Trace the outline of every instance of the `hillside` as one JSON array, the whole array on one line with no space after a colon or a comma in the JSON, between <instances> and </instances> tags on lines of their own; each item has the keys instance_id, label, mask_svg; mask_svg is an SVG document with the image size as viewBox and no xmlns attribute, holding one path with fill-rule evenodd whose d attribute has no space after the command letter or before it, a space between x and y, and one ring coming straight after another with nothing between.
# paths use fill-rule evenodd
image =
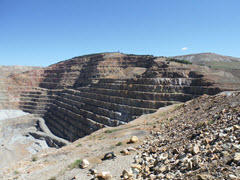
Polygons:
<instances>
[{"instance_id":1,"label":"hillside","mask_svg":"<svg viewBox=\"0 0 240 180\"><path fill-rule=\"evenodd\" d=\"M91 55L77 57L43 68L16 74L11 74L7 80L11 83L6 83L5 86L8 90L8 96L12 97L10 102L8 101L1 103L3 107L18 109L31 113L43 118L51 131L59 137L72 141L89 134L97 130L106 126L115 126L129 122L143 114L155 112L158 108L187 101L203 94L215 94L224 90L230 90L239 89L240 80L229 73L219 71L215 71L207 68L194 65L187 65L174 62L170 62L165 58L161 58L145 55L130 55L118 53L100 53Z\"/></svg>"},{"instance_id":2,"label":"hillside","mask_svg":"<svg viewBox=\"0 0 240 180\"><path fill-rule=\"evenodd\" d=\"M213 69L222 70L223 70L232 74L233 74L233 76L240 78L240 58L233 57L229 56L225 56L213 53L201 53L197 54L192 54L179 56L171 57L172 58L181 60L185 60L190 62L194 64L207 66Z\"/></svg>"},{"instance_id":3,"label":"hillside","mask_svg":"<svg viewBox=\"0 0 240 180\"><path fill-rule=\"evenodd\" d=\"M173 58L184 60L186 60L190 62L198 64L202 63L211 62L240 62L240 58L233 57L229 56L225 56L213 53L200 53L198 54L193 54L178 56L174 56Z\"/></svg>"},{"instance_id":4,"label":"hillside","mask_svg":"<svg viewBox=\"0 0 240 180\"><path fill-rule=\"evenodd\" d=\"M11 67L4 67L2 73L0 95L0 109L4 116L0 123L1 157L5 157L0 163L0 167L9 166L0 171L3 177L14 176L25 179L38 179L42 177L46 179L55 174L59 179L68 179L79 171L74 168L68 170L69 165L79 158L90 158L91 163L100 163L99 168L111 167L112 163L108 164L107 161L101 161L100 157L117 146L118 156L121 149L128 146L127 142L131 136L137 136L142 139L148 136L153 123L151 118L161 112L167 112L190 100L201 97L205 94L210 95L215 95L223 91L229 91L240 90L240 78L229 71L211 68L194 64L185 64L181 62L169 61L169 58L146 55L139 55L116 53L101 53L76 57L47 67L26 68L15 70ZM117 156L116 162L129 162L112 172L117 178L122 170L131 164L131 158L127 157ZM86 169L81 176L88 178ZM154 112L158 113L152 116L146 116ZM19 116L11 116L17 112ZM135 150L132 155L137 155ZM76 144L79 138L81 142ZM143 142L140 139L139 145ZM9 172L5 171L9 167Z\"/></svg>"},{"instance_id":5,"label":"hillside","mask_svg":"<svg viewBox=\"0 0 240 180\"><path fill-rule=\"evenodd\" d=\"M0 64L0 76L2 76L6 77L13 73L20 73L36 69L39 69L43 67L33 66L17 66L19 65L11 66L1 66Z\"/></svg>"}]
</instances>

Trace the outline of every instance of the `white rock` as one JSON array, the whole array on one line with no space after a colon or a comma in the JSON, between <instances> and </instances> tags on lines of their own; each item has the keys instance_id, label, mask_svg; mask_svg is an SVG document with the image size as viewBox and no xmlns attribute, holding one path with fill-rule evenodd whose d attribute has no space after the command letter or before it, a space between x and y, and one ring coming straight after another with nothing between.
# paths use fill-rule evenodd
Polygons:
<instances>
[{"instance_id":1,"label":"white rock","mask_svg":"<svg viewBox=\"0 0 240 180\"><path fill-rule=\"evenodd\" d=\"M233 149L240 150L240 143L239 145L237 144L232 144Z\"/></svg>"},{"instance_id":2,"label":"white rock","mask_svg":"<svg viewBox=\"0 0 240 180\"><path fill-rule=\"evenodd\" d=\"M166 160L168 157L168 153L162 153L158 158L158 160L163 161L161 160Z\"/></svg>"},{"instance_id":3,"label":"white rock","mask_svg":"<svg viewBox=\"0 0 240 180\"><path fill-rule=\"evenodd\" d=\"M155 180L156 179L156 175L152 174L149 176L150 180Z\"/></svg>"},{"instance_id":4,"label":"white rock","mask_svg":"<svg viewBox=\"0 0 240 180\"><path fill-rule=\"evenodd\" d=\"M229 178L232 180L237 180L237 177L235 175L231 174L229 174Z\"/></svg>"},{"instance_id":5,"label":"white rock","mask_svg":"<svg viewBox=\"0 0 240 180\"><path fill-rule=\"evenodd\" d=\"M196 144L193 146L192 153L195 154L199 153L200 150L198 145Z\"/></svg>"},{"instance_id":6,"label":"white rock","mask_svg":"<svg viewBox=\"0 0 240 180\"><path fill-rule=\"evenodd\" d=\"M111 180L112 178L112 176L109 171L103 171L99 173L98 173L96 177L99 178L101 178L105 180Z\"/></svg>"},{"instance_id":7,"label":"white rock","mask_svg":"<svg viewBox=\"0 0 240 180\"><path fill-rule=\"evenodd\" d=\"M235 163L236 162L240 161L240 153L235 153L234 158Z\"/></svg>"},{"instance_id":8,"label":"white rock","mask_svg":"<svg viewBox=\"0 0 240 180\"><path fill-rule=\"evenodd\" d=\"M130 143L134 143L138 142L138 137L136 136L132 136L130 139Z\"/></svg>"},{"instance_id":9,"label":"white rock","mask_svg":"<svg viewBox=\"0 0 240 180\"><path fill-rule=\"evenodd\" d=\"M136 149L132 147L128 147L127 150L130 151L136 151Z\"/></svg>"},{"instance_id":10,"label":"white rock","mask_svg":"<svg viewBox=\"0 0 240 180\"><path fill-rule=\"evenodd\" d=\"M164 166L161 166L158 170L162 173L166 171L167 170L167 166L163 165Z\"/></svg>"},{"instance_id":11,"label":"white rock","mask_svg":"<svg viewBox=\"0 0 240 180\"><path fill-rule=\"evenodd\" d=\"M124 149L120 152L124 155L129 155L131 153L126 149Z\"/></svg>"},{"instance_id":12,"label":"white rock","mask_svg":"<svg viewBox=\"0 0 240 180\"><path fill-rule=\"evenodd\" d=\"M125 170L123 170L122 175L124 179L128 179L132 177L133 177L133 173L129 171Z\"/></svg>"},{"instance_id":13,"label":"white rock","mask_svg":"<svg viewBox=\"0 0 240 180\"><path fill-rule=\"evenodd\" d=\"M240 128L240 126L238 125L234 125L233 128L235 130L239 130Z\"/></svg>"},{"instance_id":14,"label":"white rock","mask_svg":"<svg viewBox=\"0 0 240 180\"><path fill-rule=\"evenodd\" d=\"M82 168L87 168L90 164L88 160L87 159L83 159L81 165Z\"/></svg>"}]
</instances>

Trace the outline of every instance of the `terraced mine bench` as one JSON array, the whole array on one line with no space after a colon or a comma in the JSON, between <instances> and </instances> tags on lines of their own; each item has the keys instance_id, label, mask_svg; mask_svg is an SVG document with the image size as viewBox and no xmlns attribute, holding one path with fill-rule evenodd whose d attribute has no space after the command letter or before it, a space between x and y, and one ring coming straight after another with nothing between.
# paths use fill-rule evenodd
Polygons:
<instances>
[{"instance_id":1,"label":"terraced mine bench","mask_svg":"<svg viewBox=\"0 0 240 180\"><path fill-rule=\"evenodd\" d=\"M78 57L52 65L46 68L24 72L24 75L20 74L17 79L24 79L22 88L20 88L18 94L19 98L17 103L19 108L27 112L33 113L44 118L47 125L54 134L65 139L72 141L89 134L105 126L117 126L128 122L142 115L155 112L158 108L170 105L184 102L204 94L208 94L212 95L224 90L214 80L206 78L210 72L204 73L198 70L202 68L174 62L169 62L163 57L128 55L117 53L102 53ZM1 101L8 101L7 98L2 98ZM30 88L27 84L33 84Z\"/></svg>"}]
</instances>

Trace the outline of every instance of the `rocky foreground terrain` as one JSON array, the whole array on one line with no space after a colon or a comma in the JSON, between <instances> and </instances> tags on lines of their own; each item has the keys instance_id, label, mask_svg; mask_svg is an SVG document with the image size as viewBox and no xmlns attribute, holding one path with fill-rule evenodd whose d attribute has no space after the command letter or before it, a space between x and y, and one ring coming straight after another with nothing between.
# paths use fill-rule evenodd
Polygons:
<instances>
[{"instance_id":1,"label":"rocky foreground terrain","mask_svg":"<svg viewBox=\"0 0 240 180\"><path fill-rule=\"evenodd\" d=\"M151 135L141 146L141 153L135 157L135 164L133 167L138 170L133 172L133 177L147 179L227 179L240 179L240 96L240 92L233 93L227 92L222 94L210 97L206 95L188 102L182 105L164 120L155 125ZM123 175L130 177L128 171Z\"/></svg>"}]
</instances>

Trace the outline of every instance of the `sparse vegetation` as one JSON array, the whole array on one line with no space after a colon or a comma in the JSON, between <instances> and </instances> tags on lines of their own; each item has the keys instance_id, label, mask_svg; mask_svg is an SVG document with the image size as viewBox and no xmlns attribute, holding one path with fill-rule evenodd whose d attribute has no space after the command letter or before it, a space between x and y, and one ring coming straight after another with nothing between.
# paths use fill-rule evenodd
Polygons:
<instances>
[{"instance_id":1,"label":"sparse vegetation","mask_svg":"<svg viewBox=\"0 0 240 180\"><path fill-rule=\"evenodd\" d=\"M217 69L227 70L231 69L229 70L234 69L240 69L240 62L207 62L204 64L210 67L210 68Z\"/></svg>"},{"instance_id":2,"label":"sparse vegetation","mask_svg":"<svg viewBox=\"0 0 240 180\"><path fill-rule=\"evenodd\" d=\"M99 137L98 140L102 140L106 138L102 136L103 137Z\"/></svg>"},{"instance_id":3,"label":"sparse vegetation","mask_svg":"<svg viewBox=\"0 0 240 180\"><path fill-rule=\"evenodd\" d=\"M96 138L96 134L92 134L94 135L90 135L89 138L91 139L95 139Z\"/></svg>"},{"instance_id":4,"label":"sparse vegetation","mask_svg":"<svg viewBox=\"0 0 240 180\"><path fill-rule=\"evenodd\" d=\"M177 110L185 106L183 105L185 104L181 103L179 104L174 105L174 110Z\"/></svg>"},{"instance_id":5,"label":"sparse vegetation","mask_svg":"<svg viewBox=\"0 0 240 180\"><path fill-rule=\"evenodd\" d=\"M83 145L80 143L75 146L77 147L81 147Z\"/></svg>"},{"instance_id":6,"label":"sparse vegetation","mask_svg":"<svg viewBox=\"0 0 240 180\"><path fill-rule=\"evenodd\" d=\"M192 63L186 60L182 60L171 58L169 59L167 59L167 61L178 62L176 63L187 64L192 64Z\"/></svg>"},{"instance_id":7,"label":"sparse vegetation","mask_svg":"<svg viewBox=\"0 0 240 180\"><path fill-rule=\"evenodd\" d=\"M214 124L215 120L213 119L212 119L208 121L208 125Z\"/></svg>"},{"instance_id":8,"label":"sparse vegetation","mask_svg":"<svg viewBox=\"0 0 240 180\"><path fill-rule=\"evenodd\" d=\"M114 131L112 130L108 130L104 131L104 133L112 133Z\"/></svg>"},{"instance_id":9,"label":"sparse vegetation","mask_svg":"<svg viewBox=\"0 0 240 180\"><path fill-rule=\"evenodd\" d=\"M130 126L125 128L116 128L104 131L104 133L108 133L106 134L111 133L123 130L131 128L138 126L139 125L132 125L134 126Z\"/></svg>"},{"instance_id":10,"label":"sparse vegetation","mask_svg":"<svg viewBox=\"0 0 240 180\"><path fill-rule=\"evenodd\" d=\"M122 130L122 128L120 128L118 129L106 130L105 133L111 133L116 132Z\"/></svg>"},{"instance_id":11,"label":"sparse vegetation","mask_svg":"<svg viewBox=\"0 0 240 180\"><path fill-rule=\"evenodd\" d=\"M56 180L56 177L52 177L48 180Z\"/></svg>"},{"instance_id":12,"label":"sparse vegetation","mask_svg":"<svg viewBox=\"0 0 240 180\"><path fill-rule=\"evenodd\" d=\"M117 146L121 146L122 144L122 142L119 142L115 145Z\"/></svg>"},{"instance_id":13,"label":"sparse vegetation","mask_svg":"<svg viewBox=\"0 0 240 180\"><path fill-rule=\"evenodd\" d=\"M83 160L79 159L75 161L67 167L69 167L69 169L80 168L82 161Z\"/></svg>"},{"instance_id":14,"label":"sparse vegetation","mask_svg":"<svg viewBox=\"0 0 240 180\"><path fill-rule=\"evenodd\" d=\"M19 174L19 173L16 169L14 172L15 175Z\"/></svg>"},{"instance_id":15,"label":"sparse vegetation","mask_svg":"<svg viewBox=\"0 0 240 180\"><path fill-rule=\"evenodd\" d=\"M202 128L206 127L208 122L204 121L200 121L202 122L198 122L196 126L196 129Z\"/></svg>"},{"instance_id":16,"label":"sparse vegetation","mask_svg":"<svg viewBox=\"0 0 240 180\"><path fill-rule=\"evenodd\" d=\"M37 157L35 156L33 156L31 160L34 162L37 161Z\"/></svg>"}]
</instances>

